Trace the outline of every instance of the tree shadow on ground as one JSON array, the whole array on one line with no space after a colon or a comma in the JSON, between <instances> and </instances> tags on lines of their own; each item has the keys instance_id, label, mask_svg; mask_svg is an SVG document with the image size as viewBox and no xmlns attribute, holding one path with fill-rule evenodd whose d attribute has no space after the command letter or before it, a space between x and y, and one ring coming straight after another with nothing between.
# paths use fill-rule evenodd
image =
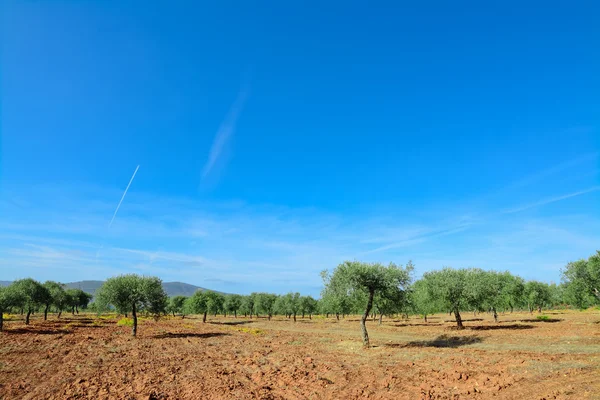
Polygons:
<instances>
[{"instance_id":1,"label":"tree shadow on ground","mask_svg":"<svg viewBox=\"0 0 600 400\"><path fill-rule=\"evenodd\" d=\"M402 348L413 347L424 347L447 348L457 348L463 346L479 343L483 341L483 339L477 336L455 336L441 335L436 338L432 340L414 341L404 344L389 344L385 346L390 347L398 347Z\"/></svg>"},{"instance_id":2,"label":"tree shadow on ground","mask_svg":"<svg viewBox=\"0 0 600 400\"><path fill-rule=\"evenodd\" d=\"M520 320L520 322L537 323L554 323L559 322L564 320L562 319L553 318L550 318L546 319L526 319Z\"/></svg>"},{"instance_id":3,"label":"tree shadow on ground","mask_svg":"<svg viewBox=\"0 0 600 400\"><path fill-rule=\"evenodd\" d=\"M484 321L484 319L480 318L472 318L470 319L462 319L462 322L477 322ZM449 320L444 320L445 323L456 323L456 320L454 319L447 319Z\"/></svg>"},{"instance_id":4,"label":"tree shadow on ground","mask_svg":"<svg viewBox=\"0 0 600 400\"><path fill-rule=\"evenodd\" d=\"M52 335L60 335L72 333L68 330L64 329L55 330L47 329L23 328L13 328L11 329L4 329L2 332L9 334L29 334Z\"/></svg>"},{"instance_id":5,"label":"tree shadow on ground","mask_svg":"<svg viewBox=\"0 0 600 400\"><path fill-rule=\"evenodd\" d=\"M500 324L498 325L492 325L476 326L472 326L466 327L467 329L474 330L479 330L483 331L490 330L521 330L532 329L535 327L532 325L515 324L505 325Z\"/></svg>"},{"instance_id":6,"label":"tree shadow on ground","mask_svg":"<svg viewBox=\"0 0 600 400\"><path fill-rule=\"evenodd\" d=\"M152 337L158 339L181 338L207 338L225 336L229 336L229 333L219 332L199 333L183 332L179 333L175 333L167 332L167 333L156 335Z\"/></svg>"},{"instance_id":7,"label":"tree shadow on ground","mask_svg":"<svg viewBox=\"0 0 600 400\"><path fill-rule=\"evenodd\" d=\"M241 321L229 321L225 322L213 321L212 322L210 321L206 322L209 324L220 325L227 325L232 326L249 324L254 323L254 321L248 320L243 320Z\"/></svg>"},{"instance_id":8,"label":"tree shadow on ground","mask_svg":"<svg viewBox=\"0 0 600 400\"><path fill-rule=\"evenodd\" d=\"M442 324L435 322L428 323L422 322L424 323L402 323L394 324L391 326L398 327L402 327L421 326L432 326L430 327L442 326Z\"/></svg>"}]
</instances>

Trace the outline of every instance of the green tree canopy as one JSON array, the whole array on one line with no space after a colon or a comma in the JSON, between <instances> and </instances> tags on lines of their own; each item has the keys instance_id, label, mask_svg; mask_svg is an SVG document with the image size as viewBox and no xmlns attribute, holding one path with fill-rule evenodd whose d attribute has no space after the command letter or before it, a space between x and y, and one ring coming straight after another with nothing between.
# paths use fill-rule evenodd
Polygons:
<instances>
[{"instance_id":1,"label":"green tree canopy","mask_svg":"<svg viewBox=\"0 0 600 400\"><path fill-rule=\"evenodd\" d=\"M63 285L57 282L51 281L46 281L43 285L50 295L46 297L46 301L44 305L44 320L47 320L47 314L51 306L54 306L59 313L59 317L63 309L67 307L68 303L68 298Z\"/></svg>"},{"instance_id":2,"label":"green tree canopy","mask_svg":"<svg viewBox=\"0 0 600 400\"><path fill-rule=\"evenodd\" d=\"M188 297L184 304L184 309L187 314L203 314L203 323L205 323L208 310L207 304L208 300L207 292L202 290L197 290L192 296Z\"/></svg>"},{"instance_id":3,"label":"green tree canopy","mask_svg":"<svg viewBox=\"0 0 600 400\"><path fill-rule=\"evenodd\" d=\"M3 315L9 308L20 305L24 303L23 294L17 291L13 283L7 287L0 287L0 332L3 328Z\"/></svg>"},{"instance_id":4,"label":"green tree canopy","mask_svg":"<svg viewBox=\"0 0 600 400\"><path fill-rule=\"evenodd\" d=\"M133 322L132 335L136 337L137 331L137 311L145 311L155 315L159 315L165 312L168 300L168 298L162 286L162 281L156 277L145 277L133 274L129 274L111 278L106 281L97 292L97 302L105 306L112 305L119 312L124 314L131 310Z\"/></svg>"},{"instance_id":5,"label":"green tree canopy","mask_svg":"<svg viewBox=\"0 0 600 400\"><path fill-rule=\"evenodd\" d=\"M231 294L226 296L225 295L224 307L225 311L231 314L231 313L234 314L234 317L237 318L237 313L240 309L242 305L242 296L240 295L235 294Z\"/></svg>"},{"instance_id":6,"label":"green tree canopy","mask_svg":"<svg viewBox=\"0 0 600 400\"><path fill-rule=\"evenodd\" d=\"M398 300L408 288L411 281L412 263L406 269L391 263L387 266L377 263L366 263L355 261L347 261L337 266L331 275L323 274L326 285L324 292L335 292L338 297L344 293L350 297L354 295L365 298L367 304L363 304L364 310L361 320L361 329L364 347L370 346L368 333L366 327L366 320L371 311L376 294L381 299Z\"/></svg>"},{"instance_id":7,"label":"green tree canopy","mask_svg":"<svg viewBox=\"0 0 600 400\"><path fill-rule=\"evenodd\" d=\"M169 299L168 310L168 312L171 312L175 317L175 314L181 314L183 319L185 315L184 305L187 298L186 296L178 295L179 296L174 296Z\"/></svg>"},{"instance_id":8,"label":"green tree canopy","mask_svg":"<svg viewBox=\"0 0 600 400\"><path fill-rule=\"evenodd\" d=\"M23 307L27 310L25 324L29 326L30 320L30 316L33 311L45 304L50 296L50 294L47 289L38 282L30 278L27 278L19 280L12 283L13 289L19 294L18 298L23 302L19 305Z\"/></svg>"}]
</instances>

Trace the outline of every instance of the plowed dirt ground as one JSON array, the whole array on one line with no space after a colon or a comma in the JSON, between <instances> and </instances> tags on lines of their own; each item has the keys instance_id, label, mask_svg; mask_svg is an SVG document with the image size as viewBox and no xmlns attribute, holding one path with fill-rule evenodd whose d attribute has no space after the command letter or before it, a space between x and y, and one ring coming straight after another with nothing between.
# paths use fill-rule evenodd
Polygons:
<instances>
[{"instance_id":1,"label":"plowed dirt ground","mask_svg":"<svg viewBox=\"0 0 600 400\"><path fill-rule=\"evenodd\" d=\"M384 319L383 325L368 322L373 348L362 350L358 318L352 317L338 322L333 318L298 319L296 323L285 318L261 319L213 317L206 323L195 317L141 320L137 338L130 337L130 327L117 325L117 317L100 317L90 314L57 318L52 314L45 323L36 315L30 326L24 326L20 316L11 316L0 334L0 399L352 399L600 399L600 311L549 311L547 322L536 319L537 314L504 314L496 324L488 314L465 320L466 330L456 331L449 315L435 315L426 323L415 317L407 321Z\"/></svg>"}]
</instances>

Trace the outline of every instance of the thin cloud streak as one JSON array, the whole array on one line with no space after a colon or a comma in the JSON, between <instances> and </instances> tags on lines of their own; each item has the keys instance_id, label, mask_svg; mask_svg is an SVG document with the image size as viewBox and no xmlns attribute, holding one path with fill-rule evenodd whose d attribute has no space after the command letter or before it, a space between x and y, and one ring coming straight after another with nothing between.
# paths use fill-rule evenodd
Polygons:
<instances>
[{"instance_id":1,"label":"thin cloud streak","mask_svg":"<svg viewBox=\"0 0 600 400\"><path fill-rule=\"evenodd\" d=\"M527 210L533 208L553 203L574 197L593 192L600 190L600 186L595 186L590 188L572 193L560 196L544 199L540 201L526 205L503 211L502 214L510 214L519 212Z\"/></svg>"},{"instance_id":2,"label":"thin cloud streak","mask_svg":"<svg viewBox=\"0 0 600 400\"><path fill-rule=\"evenodd\" d=\"M138 164L125 190L119 202L111 220L108 227L110 228L112 225L120 207L132 183L134 179L139 168Z\"/></svg>"},{"instance_id":3,"label":"thin cloud streak","mask_svg":"<svg viewBox=\"0 0 600 400\"><path fill-rule=\"evenodd\" d=\"M584 154L578 157L558 164L548 168L529 175L511 183L501 190L513 190L531 185L533 183L539 181L563 171L568 170L583 163L593 161L597 159L600 154L596 152Z\"/></svg>"},{"instance_id":4,"label":"thin cloud streak","mask_svg":"<svg viewBox=\"0 0 600 400\"><path fill-rule=\"evenodd\" d=\"M210 174L221 155L225 145L228 141L230 137L234 134L237 122L242 111L248 95L248 91L245 85L239 92L237 97L226 117L221 124L213 141L209 155L209 157L203 169L202 175L202 179L204 179Z\"/></svg>"}]
</instances>

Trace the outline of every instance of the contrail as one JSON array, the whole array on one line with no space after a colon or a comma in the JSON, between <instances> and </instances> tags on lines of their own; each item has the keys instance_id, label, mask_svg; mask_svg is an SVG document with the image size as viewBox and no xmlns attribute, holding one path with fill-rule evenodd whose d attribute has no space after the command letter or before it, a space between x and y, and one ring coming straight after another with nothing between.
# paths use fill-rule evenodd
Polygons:
<instances>
[{"instance_id":1,"label":"contrail","mask_svg":"<svg viewBox=\"0 0 600 400\"><path fill-rule=\"evenodd\" d=\"M109 228L111 227L114 220L121 205L134 178L139 168L139 164L135 170L123 194L111 220L109 224Z\"/></svg>"},{"instance_id":2,"label":"contrail","mask_svg":"<svg viewBox=\"0 0 600 400\"><path fill-rule=\"evenodd\" d=\"M600 186L595 186L584 190L555 197L544 199L540 201L511 209L506 210L501 213L508 214L520 212L528 209L549 204L567 199L600 190Z\"/></svg>"}]
</instances>

